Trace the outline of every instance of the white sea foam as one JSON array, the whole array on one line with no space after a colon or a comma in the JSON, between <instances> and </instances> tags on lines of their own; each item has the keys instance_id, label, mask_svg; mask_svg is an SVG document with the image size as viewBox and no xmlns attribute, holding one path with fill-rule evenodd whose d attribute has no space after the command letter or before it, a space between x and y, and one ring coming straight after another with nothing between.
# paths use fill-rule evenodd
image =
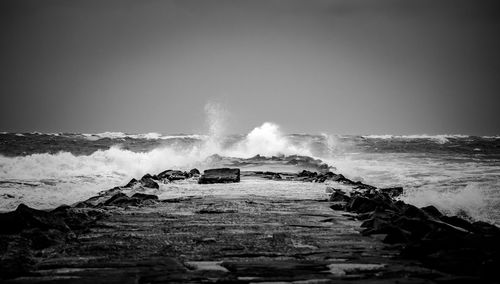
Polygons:
<instances>
[{"instance_id":1,"label":"white sea foam","mask_svg":"<svg viewBox=\"0 0 500 284\"><path fill-rule=\"evenodd\" d=\"M443 144L448 143L450 138L458 139L471 137L469 135L455 134L449 134L433 135L422 134L418 135L366 135L362 136L363 138L372 139L381 139L385 140L394 139L408 140L421 139L425 139L433 141L439 144Z\"/></svg>"},{"instance_id":2,"label":"white sea foam","mask_svg":"<svg viewBox=\"0 0 500 284\"><path fill-rule=\"evenodd\" d=\"M162 146L148 152L134 152L115 146L105 150L99 150L89 155L77 156L67 152L62 152L55 154L38 154L14 157L0 157L0 180L15 182L0 184L1 191L17 197L0 199L0 210L10 208L22 201L41 208L53 207L63 203L70 203L89 197L99 191L115 186L124 184L132 177L139 178L146 173L154 174L170 168L186 170L196 167L202 170L213 165L207 163L206 158L213 154L232 157L248 158L257 155L271 156L296 154L300 155L315 156L336 167L338 171L353 180L360 180L379 187L388 186L403 186L405 190L404 201L420 206L433 205L448 213L455 214L462 211L474 218L485 220L500 220L498 205L500 200L499 191L500 180L498 164L470 160L470 156L464 161L454 156L455 161L445 160L440 156L410 153L367 153L355 148L355 142L347 142L345 137L326 134L316 136L292 135L284 135L276 123L266 122L255 128L237 142L230 145L223 144L228 113L221 105L211 103L205 109L207 114L208 135L163 135L158 133L136 134L128 134L120 132L108 132L97 134L83 134L87 139L116 138L164 139L185 138L199 139L200 143L186 143L185 147L173 146ZM369 139L425 139L439 143L445 143L451 138L464 138L469 137L464 135L410 135L404 136L382 135L363 136ZM206 193L194 185L190 185L185 188L181 187L177 193L188 195L190 190L200 190L199 194ZM267 184L256 183L244 184L246 192L252 192L253 187L266 188ZM230 186L216 186L218 194L225 194L224 189L236 190ZM327 150L319 152L313 147L315 143L323 143ZM295 193L299 196L302 185L297 185ZM21 185L27 182L37 186ZM475 183L478 180L488 181L483 183Z\"/></svg>"},{"instance_id":3,"label":"white sea foam","mask_svg":"<svg viewBox=\"0 0 500 284\"><path fill-rule=\"evenodd\" d=\"M492 201L499 198L493 188L486 188L479 184L475 183L468 183L465 187L450 189L438 189L431 187L406 190L405 194L400 198L404 201L420 207L425 206L432 205L436 207L446 214L457 215L465 215L477 220L485 220L491 222L495 222L499 216L496 207L497 203Z\"/></svg>"}]
</instances>

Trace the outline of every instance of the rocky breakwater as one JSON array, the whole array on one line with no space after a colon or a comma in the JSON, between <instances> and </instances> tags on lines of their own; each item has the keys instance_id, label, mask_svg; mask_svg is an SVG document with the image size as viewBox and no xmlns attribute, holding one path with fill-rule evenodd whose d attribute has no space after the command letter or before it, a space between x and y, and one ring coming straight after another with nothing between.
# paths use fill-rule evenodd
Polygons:
<instances>
[{"instance_id":1,"label":"rocky breakwater","mask_svg":"<svg viewBox=\"0 0 500 284\"><path fill-rule=\"evenodd\" d=\"M240 182L240 169L236 168L220 168L214 169L205 170L202 176L199 178L198 183L201 184L225 183L235 183Z\"/></svg>"},{"instance_id":2,"label":"rocky breakwater","mask_svg":"<svg viewBox=\"0 0 500 284\"><path fill-rule=\"evenodd\" d=\"M500 266L500 229L493 225L480 221L472 222L457 216L447 216L441 213L437 208L430 206L420 208L396 199L403 191L402 187L390 188L360 187L348 192L339 189L331 188L332 193L330 199L331 209L357 213L357 219L363 221L361 235L380 235L385 243L400 247L402 258L419 260L426 266L460 277L454 280L469 281L497 282L500 278L497 271Z\"/></svg>"},{"instance_id":3,"label":"rocky breakwater","mask_svg":"<svg viewBox=\"0 0 500 284\"><path fill-rule=\"evenodd\" d=\"M147 174L138 180L133 179L124 186L114 187L84 201L46 211L33 209L21 204L15 211L0 214L0 280L22 283L80 280L84 282L120 283L124 281L144 283L191 282L212 282L241 283L273 281L314 281L328 283L359 280L366 283L403 280L409 283L433 281L499 282L495 269L500 266L500 229L484 222L472 222L456 216L446 216L433 206L419 208L396 199L404 192L402 187L378 188L326 170L317 172L304 170L297 173L248 171L230 168L204 170L203 176L196 168L190 171L168 170L153 175ZM271 200L264 198L243 197L239 199L229 199L222 197L191 197L161 200L153 193L160 189L160 185L187 180L208 188L205 184L235 182L246 176L268 179L274 182L291 181L328 183L327 191L332 193L329 200ZM360 235L354 228L360 225L362 229ZM350 220L354 214L359 221ZM421 263L429 268L422 268Z\"/></svg>"}]
</instances>

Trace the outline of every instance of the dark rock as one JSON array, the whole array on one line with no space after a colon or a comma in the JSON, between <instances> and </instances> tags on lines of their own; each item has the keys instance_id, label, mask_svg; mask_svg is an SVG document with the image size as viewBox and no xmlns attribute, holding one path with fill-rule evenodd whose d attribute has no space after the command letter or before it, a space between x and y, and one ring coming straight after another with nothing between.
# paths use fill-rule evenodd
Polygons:
<instances>
[{"instance_id":1,"label":"dark rock","mask_svg":"<svg viewBox=\"0 0 500 284\"><path fill-rule=\"evenodd\" d=\"M410 204L406 204L406 205L403 210L402 209L401 215L406 217L409 218L416 218L425 220L431 218L431 216L424 211L417 207Z\"/></svg>"},{"instance_id":2,"label":"dark rock","mask_svg":"<svg viewBox=\"0 0 500 284\"><path fill-rule=\"evenodd\" d=\"M305 170L301 171L303 172L298 173L297 177L306 177L313 178L317 176L318 174L318 173Z\"/></svg>"},{"instance_id":3,"label":"dark rock","mask_svg":"<svg viewBox=\"0 0 500 284\"><path fill-rule=\"evenodd\" d=\"M347 204L346 208L348 212L349 211L359 213L364 213L368 212L373 211L375 210L377 206L377 202L371 199L366 198L361 196L356 196Z\"/></svg>"},{"instance_id":4,"label":"dark rock","mask_svg":"<svg viewBox=\"0 0 500 284\"><path fill-rule=\"evenodd\" d=\"M271 178L273 180L282 180L282 176L280 174L276 173L274 173Z\"/></svg>"},{"instance_id":5,"label":"dark rock","mask_svg":"<svg viewBox=\"0 0 500 284\"><path fill-rule=\"evenodd\" d=\"M385 228L386 235L387 234L385 238L383 240L384 243L392 244L403 243L408 243L411 237L411 233L403 229L392 226Z\"/></svg>"},{"instance_id":6,"label":"dark rock","mask_svg":"<svg viewBox=\"0 0 500 284\"><path fill-rule=\"evenodd\" d=\"M479 234L488 235L500 236L500 228L499 228L496 226L482 221L479 221L472 223L473 230Z\"/></svg>"},{"instance_id":7,"label":"dark rock","mask_svg":"<svg viewBox=\"0 0 500 284\"><path fill-rule=\"evenodd\" d=\"M126 188L130 188L139 185L144 187L153 188L159 188L159 185L154 180L158 178L155 176L151 176L150 174L146 174L139 180L134 179L136 178L132 178L124 187Z\"/></svg>"},{"instance_id":8,"label":"dark rock","mask_svg":"<svg viewBox=\"0 0 500 284\"><path fill-rule=\"evenodd\" d=\"M441 218L443 215L437 208L431 205L430 206L422 207L421 210L425 212L429 215L433 217L434 218Z\"/></svg>"},{"instance_id":9,"label":"dark rock","mask_svg":"<svg viewBox=\"0 0 500 284\"><path fill-rule=\"evenodd\" d=\"M379 190L380 192L388 194L389 196L393 198L399 196L403 193L403 188L401 187L391 187L389 188L380 188Z\"/></svg>"},{"instance_id":10,"label":"dark rock","mask_svg":"<svg viewBox=\"0 0 500 284\"><path fill-rule=\"evenodd\" d=\"M146 200L158 200L158 196L149 194L138 193L134 193L131 198L133 198L138 199L143 201Z\"/></svg>"},{"instance_id":11,"label":"dark rock","mask_svg":"<svg viewBox=\"0 0 500 284\"><path fill-rule=\"evenodd\" d=\"M350 197L341 191L339 190L335 190L334 188L334 192L331 195L329 199L329 201L334 202L348 202L352 199Z\"/></svg>"},{"instance_id":12,"label":"dark rock","mask_svg":"<svg viewBox=\"0 0 500 284\"><path fill-rule=\"evenodd\" d=\"M334 175L327 174L328 180L335 181L340 181L345 180L345 177L341 174L337 174L331 173Z\"/></svg>"},{"instance_id":13,"label":"dark rock","mask_svg":"<svg viewBox=\"0 0 500 284\"><path fill-rule=\"evenodd\" d=\"M232 183L240 181L240 170L236 168L220 168L214 169L205 170L203 175L199 178L198 183L200 184L223 183Z\"/></svg>"},{"instance_id":14,"label":"dark rock","mask_svg":"<svg viewBox=\"0 0 500 284\"><path fill-rule=\"evenodd\" d=\"M356 189L374 190L376 189L376 187L362 183L361 181L356 181L358 182L352 182L351 185L354 185Z\"/></svg>"},{"instance_id":15,"label":"dark rock","mask_svg":"<svg viewBox=\"0 0 500 284\"><path fill-rule=\"evenodd\" d=\"M124 187L128 188L133 187L140 182L134 178L132 178Z\"/></svg>"},{"instance_id":16,"label":"dark rock","mask_svg":"<svg viewBox=\"0 0 500 284\"><path fill-rule=\"evenodd\" d=\"M55 229L64 232L68 232L69 229L62 219L48 212L31 208L23 204L20 204L15 211L0 214L0 234L15 234L27 229L37 228L43 230Z\"/></svg>"},{"instance_id":17,"label":"dark rock","mask_svg":"<svg viewBox=\"0 0 500 284\"><path fill-rule=\"evenodd\" d=\"M462 228L468 231L474 231L474 229L473 225L469 222L459 217L455 216L443 216L439 219L442 221L452 225L458 227Z\"/></svg>"},{"instance_id":18,"label":"dark rock","mask_svg":"<svg viewBox=\"0 0 500 284\"><path fill-rule=\"evenodd\" d=\"M117 193L103 203L104 206L112 206L127 205L131 205L131 203L137 204L138 203L137 200L133 200L125 194L123 193Z\"/></svg>"},{"instance_id":19,"label":"dark rock","mask_svg":"<svg viewBox=\"0 0 500 284\"><path fill-rule=\"evenodd\" d=\"M147 174L143 176L140 181L141 185L145 187L158 189L159 187L158 183L155 182L154 177L149 174Z\"/></svg>"},{"instance_id":20,"label":"dark rock","mask_svg":"<svg viewBox=\"0 0 500 284\"><path fill-rule=\"evenodd\" d=\"M400 216L402 217L397 218L393 223L395 226L403 230L407 231L411 233L411 237L415 239L419 239L426 235L432 228L430 224L423 219L417 218L409 218L405 216Z\"/></svg>"},{"instance_id":21,"label":"dark rock","mask_svg":"<svg viewBox=\"0 0 500 284\"><path fill-rule=\"evenodd\" d=\"M332 202L332 204L330 206L331 209L339 211L342 210L342 211L345 210L347 203L348 202L334 201L336 202Z\"/></svg>"},{"instance_id":22,"label":"dark rock","mask_svg":"<svg viewBox=\"0 0 500 284\"><path fill-rule=\"evenodd\" d=\"M172 181L179 180L183 180L189 177L189 174L185 172L178 170L166 170L157 175L159 179L164 180ZM199 172L196 168L191 171L195 170Z\"/></svg>"},{"instance_id":23,"label":"dark rock","mask_svg":"<svg viewBox=\"0 0 500 284\"><path fill-rule=\"evenodd\" d=\"M104 202L103 205L107 205L122 197L128 197L127 195L121 192L117 193L113 195Z\"/></svg>"},{"instance_id":24,"label":"dark rock","mask_svg":"<svg viewBox=\"0 0 500 284\"><path fill-rule=\"evenodd\" d=\"M191 177L200 175L200 171L198 169L194 168L195 169L191 169L189 172L189 176Z\"/></svg>"}]
</instances>

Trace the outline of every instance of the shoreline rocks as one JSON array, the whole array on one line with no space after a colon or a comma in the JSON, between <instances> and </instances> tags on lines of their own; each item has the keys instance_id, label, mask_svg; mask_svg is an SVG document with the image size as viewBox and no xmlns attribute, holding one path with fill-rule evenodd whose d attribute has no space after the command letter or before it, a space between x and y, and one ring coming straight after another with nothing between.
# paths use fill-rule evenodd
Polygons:
<instances>
[{"instance_id":1,"label":"shoreline rocks","mask_svg":"<svg viewBox=\"0 0 500 284\"><path fill-rule=\"evenodd\" d=\"M204 171L203 176L202 174L197 183L202 184L225 183L236 183L240 182L240 169L236 168L220 168L216 169L209 169Z\"/></svg>"},{"instance_id":2,"label":"shoreline rocks","mask_svg":"<svg viewBox=\"0 0 500 284\"><path fill-rule=\"evenodd\" d=\"M329 199L332 203L331 208L335 210L342 210L357 214L357 219L363 221L361 235L382 235L384 243L401 246L401 257L411 259L417 259L425 265L438 270L456 275L475 277L487 281L497 279L496 270L500 265L500 228L490 224L480 221L472 223L457 216L446 216L433 206L429 206L421 208L393 199L402 193L402 187L379 189L360 189L353 191L349 194L335 188Z\"/></svg>"}]
</instances>

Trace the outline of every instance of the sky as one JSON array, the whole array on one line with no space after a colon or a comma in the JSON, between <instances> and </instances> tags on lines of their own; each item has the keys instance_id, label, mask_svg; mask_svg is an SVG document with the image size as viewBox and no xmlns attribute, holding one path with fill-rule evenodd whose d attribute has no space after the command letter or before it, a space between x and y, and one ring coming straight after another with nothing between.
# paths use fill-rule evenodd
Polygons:
<instances>
[{"instance_id":1,"label":"sky","mask_svg":"<svg viewBox=\"0 0 500 284\"><path fill-rule=\"evenodd\" d=\"M267 121L275 122L287 133L376 134L443 134L500 135L500 10L498 1L428 0L267 0L132 1L126 0L2 0L0 4L0 131L19 132L74 132L95 133L107 131L120 131L130 133L206 133L206 103L217 102L228 112L228 133L245 133Z\"/></svg>"}]
</instances>

